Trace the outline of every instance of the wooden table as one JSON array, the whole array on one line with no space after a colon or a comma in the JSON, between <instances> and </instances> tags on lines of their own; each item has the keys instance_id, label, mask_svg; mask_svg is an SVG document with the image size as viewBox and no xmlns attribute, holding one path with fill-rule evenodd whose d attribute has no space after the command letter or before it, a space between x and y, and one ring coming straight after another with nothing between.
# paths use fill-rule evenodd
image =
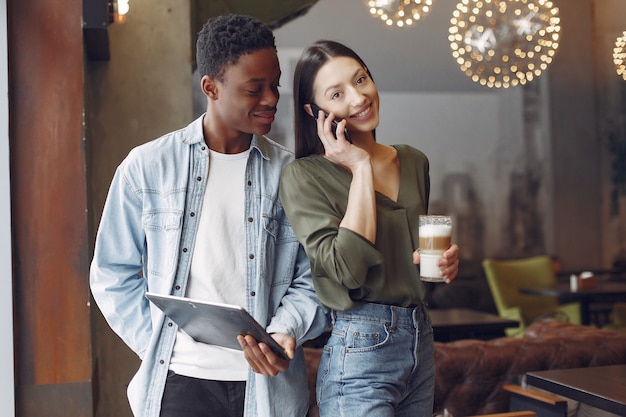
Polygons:
<instances>
[{"instance_id":1,"label":"wooden table","mask_svg":"<svg viewBox=\"0 0 626 417\"><path fill-rule=\"evenodd\" d=\"M528 384L551 392L622 416L626 416L626 365L605 366L531 372L527 373L526 380Z\"/></svg>"},{"instance_id":2,"label":"wooden table","mask_svg":"<svg viewBox=\"0 0 626 417\"><path fill-rule=\"evenodd\" d=\"M433 328L435 341L446 342L459 339L465 339L469 338L486 340L504 336L504 329L519 326L519 322L514 320L505 319L493 314L475 310L459 308L453 308L451 309L435 309L429 310Z\"/></svg>"},{"instance_id":3,"label":"wooden table","mask_svg":"<svg viewBox=\"0 0 626 417\"><path fill-rule=\"evenodd\" d=\"M596 287L592 289L572 291L569 283L559 282L554 288L546 289L522 288L518 291L523 294L556 297L560 303L579 302L581 306L581 324L587 325L592 324L591 313L591 305L594 303L614 303L620 301L626 301L626 281L618 281L598 280Z\"/></svg>"}]
</instances>

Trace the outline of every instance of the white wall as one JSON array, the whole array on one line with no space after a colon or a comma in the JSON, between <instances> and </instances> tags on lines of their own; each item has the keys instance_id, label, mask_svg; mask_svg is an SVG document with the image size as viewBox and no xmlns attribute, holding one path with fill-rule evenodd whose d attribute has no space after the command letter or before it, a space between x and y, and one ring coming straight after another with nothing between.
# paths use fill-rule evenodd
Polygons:
<instances>
[{"instance_id":1,"label":"white wall","mask_svg":"<svg viewBox=\"0 0 626 417\"><path fill-rule=\"evenodd\" d=\"M15 416L14 383L13 341L12 276L10 215L9 150L8 119L8 65L6 0L0 0L0 60L0 287L9 290L0 292L0 317L4 317L3 335L0 339L0 415L10 417Z\"/></svg>"},{"instance_id":2,"label":"white wall","mask_svg":"<svg viewBox=\"0 0 626 417\"><path fill-rule=\"evenodd\" d=\"M406 143L423 151L429 157L431 184L430 210L461 215L468 213L482 217L485 237L491 236L482 242L476 242L480 247L480 253L494 253L501 238L501 228L497 226L506 221L507 207L493 202L506 200L510 189L509 176L511 172L523 170L523 127L521 106L522 98L520 89L487 93L381 93L381 123L377 131L377 141L388 144ZM465 207L469 200L465 194L469 192L475 193L476 200L473 207Z\"/></svg>"}]
</instances>

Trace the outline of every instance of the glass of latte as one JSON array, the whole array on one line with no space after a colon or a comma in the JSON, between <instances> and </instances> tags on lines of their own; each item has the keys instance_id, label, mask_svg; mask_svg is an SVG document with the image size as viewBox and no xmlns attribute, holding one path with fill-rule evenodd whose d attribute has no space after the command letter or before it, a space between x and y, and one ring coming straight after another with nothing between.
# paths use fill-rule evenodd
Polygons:
<instances>
[{"instance_id":1,"label":"glass of latte","mask_svg":"<svg viewBox=\"0 0 626 417\"><path fill-rule=\"evenodd\" d=\"M420 262L419 266L420 272L420 279L424 281L435 282L444 282L446 277L440 275L440 270L436 262L443 257L443 253L450 247L452 230L452 217L439 215L419 215L419 240Z\"/></svg>"}]
</instances>

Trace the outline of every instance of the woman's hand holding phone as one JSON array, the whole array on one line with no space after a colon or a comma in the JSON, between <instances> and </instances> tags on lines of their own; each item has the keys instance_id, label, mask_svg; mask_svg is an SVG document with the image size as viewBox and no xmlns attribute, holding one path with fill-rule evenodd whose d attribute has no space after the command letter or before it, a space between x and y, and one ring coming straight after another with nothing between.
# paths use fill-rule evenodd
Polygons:
<instances>
[{"instance_id":1,"label":"woman's hand holding phone","mask_svg":"<svg viewBox=\"0 0 626 417\"><path fill-rule=\"evenodd\" d=\"M354 174L355 171L364 168L371 172L371 161L369 153L358 146L352 146L352 141L345 127L346 120L334 121L334 115L327 115L326 112L320 113L320 108L314 104L311 104L311 109L314 116L317 121L318 135L324 147L325 157L334 163L343 167ZM341 138L341 129L343 129L345 141L338 139L335 131L332 131L332 126L336 126L340 131L339 138ZM332 134L327 130L330 126ZM331 118L330 123L328 118Z\"/></svg>"},{"instance_id":2,"label":"woman's hand holding phone","mask_svg":"<svg viewBox=\"0 0 626 417\"><path fill-rule=\"evenodd\" d=\"M322 110L314 103L310 104L311 108L313 117L317 120L319 116L319 112ZM333 119L331 123L331 127L333 135L336 139L338 138L337 134L338 124L337 120ZM344 127L343 131L345 139L349 142L352 143L352 141L348 132ZM325 111L323 116L327 117L329 116Z\"/></svg>"}]
</instances>

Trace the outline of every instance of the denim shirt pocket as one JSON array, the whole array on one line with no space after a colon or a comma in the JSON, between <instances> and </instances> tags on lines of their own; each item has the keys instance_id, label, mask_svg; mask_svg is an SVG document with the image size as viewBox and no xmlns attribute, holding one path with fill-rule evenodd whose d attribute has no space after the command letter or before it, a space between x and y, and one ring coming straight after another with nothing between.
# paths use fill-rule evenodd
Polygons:
<instances>
[{"instance_id":1,"label":"denim shirt pocket","mask_svg":"<svg viewBox=\"0 0 626 417\"><path fill-rule=\"evenodd\" d=\"M263 213L263 228L266 253L265 260L270 269L275 268L272 274L273 278L272 282L272 286L284 285L289 286L293 278L299 244L296 236L291 226L287 221L281 206L269 212Z\"/></svg>"},{"instance_id":2,"label":"denim shirt pocket","mask_svg":"<svg viewBox=\"0 0 626 417\"><path fill-rule=\"evenodd\" d=\"M143 213L142 218L142 222L146 235L146 242L149 249L149 256L147 260L147 270L152 276L166 277L174 272L177 264L177 256L182 226L183 211L172 209L154 209Z\"/></svg>"}]
</instances>

